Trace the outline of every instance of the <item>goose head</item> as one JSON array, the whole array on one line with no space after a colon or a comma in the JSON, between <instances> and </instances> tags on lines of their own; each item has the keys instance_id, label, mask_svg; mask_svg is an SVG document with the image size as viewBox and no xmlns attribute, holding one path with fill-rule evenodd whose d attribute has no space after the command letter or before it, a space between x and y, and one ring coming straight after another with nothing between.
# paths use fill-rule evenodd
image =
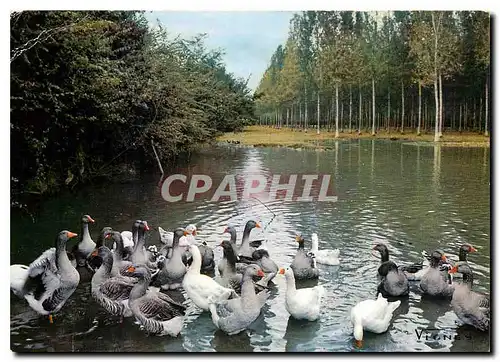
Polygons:
<instances>
[{"instance_id":1,"label":"goose head","mask_svg":"<svg viewBox=\"0 0 500 362\"><path fill-rule=\"evenodd\" d=\"M461 245L459 252L459 261L467 261L467 256L468 254L473 252L477 252L477 248L476 250L472 245L466 243L466 244Z\"/></svg>"},{"instance_id":2,"label":"goose head","mask_svg":"<svg viewBox=\"0 0 500 362\"><path fill-rule=\"evenodd\" d=\"M150 229L148 225L147 221L144 221L136 220L136 222L140 221L139 222L138 228L141 230L145 231L149 231Z\"/></svg>"},{"instance_id":3,"label":"goose head","mask_svg":"<svg viewBox=\"0 0 500 362\"><path fill-rule=\"evenodd\" d=\"M243 277L248 279L248 278L252 279L254 277L264 277L265 275L261 268L257 265L255 264L251 264L245 268L244 272Z\"/></svg>"},{"instance_id":4,"label":"goose head","mask_svg":"<svg viewBox=\"0 0 500 362\"><path fill-rule=\"evenodd\" d=\"M269 258L269 254L267 250L261 249L256 249L252 254L252 258L255 260L259 260L265 257Z\"/></svg>"},{"instance_id":5,"label":"goose head","mask_svg":"<svg viewBox=\"0 0 500 362\"><path fill-rule=\"evenodd\" d=\"M245 229L251 230L255 228L261 228L261 224L260 223L253 220L249 220L246 224Z\"/></svg>"},{"instance_id":6,"label":"goose head","mask_svg":"<svg viewBox=\"0 0 500 362\"><path fill-rule=\"evenodd\" d=\"M303 249L304 247L305 240L302 236L302 235L298 234L300 235L296 235L295 239L299 246L299 249Z\"/></svg>"},{"instance_id":7,"label":"goose head","mask_svg":"<svg viewBox=\"0 0 500 362\"><path fill-rule=\"evenodd\" d=\"M117 248L123 249L123 240L121 235L120 232L116 231L110 231L112 232L108 232L105 237L106 240L110 240L113 244L115 244Z\"/></svg>"},{"instance_id":8,"label":"goose head","mask_svg":"<svg viewBox=\"0 0 500 362\"><path fill-rule=\"evenodd\" d=\"M188 224L190 225L186 226L185 230L187 233L187 235L191 235L196 236L197 234L197 229L195 225L193 224Z\"/></svg>"},{"instance_id":9,"label":"goose head","mask_svg":"<svg viewBox=\"0 0 500 362\"><path fill-rule=\"evenodd\" d=\"M294 280L294 275L293 270L289 267L287 268L280 268L278 274L283 275L284 275L287 280Z\"/></svg>"},{"instance_id":10,"label":"goose head","mask_svg":"<svg viewBox=\"0 0 500 362\"><path fill-rule=\"evenodd\" d=\"M381 257L381 262L387 262L389 259L389 253L388 249L386 245L381 243L378 243L371 249L379 252Z\"/></svg>"},{"instance_id":11,"label":"goose head","mask_svg":"<svg viewBox=\"0 0 500 362\"><path fill-rule=\"evenodd\" d=\"M434 251L433 251L430 258L430 262L431 266L436 267L441 263L445 262L446 264L447 260L447 259L443 251L438 249Z\"/></svg>"},{"instance_id":12,"label":"goose head","mask_svg":"<svg viewBox=\"0 0 500 362\"><path fill-rule=\"evenodd\" d=\"M96 221L89 215L84 215L82 218L82 223L85 224L93 223Z\"/></svg>"},{"instance_id":13,"label":"goose head","mask_svg":"<svg viewBox=\"0 0 500 362\"><path fill-rule=\"evenodd\" d=\"M58 234L58 235L56 239L56 248L65 247L66 243L72 238L77 236L79 235L70 231L64 230Z\"/></svg>"},{"instance_id":14,"label":"goose head","mask_svg":"<svg viewBox=\"0 0 500 362\"><path fill-rule=\"evenodd\" d=\"M150 280L151 278L151 273L146 267L135 265L131 265L133 266L128 267L126 271L126 273L130 276L138 278L140 280Z\"/></svg>"},{"instance_id":15,"label":"goose head","mask_svg":"<svg viewBox=\"0 0 500 362\"><path fill-rule=\"evenodd\" d=\"M96 243L96 247L100 247L100 246L104 245L104 241L107 235L108 234L113 231L111 227L104 227L101 231L99 235Z\"/></svg>"},{"instance_id":16,"label":"goose head","mask_svg":"<svg viewBox=\"0 0 500 362\"><path fill-rule=\"evenodd\" d=\"M230 241L231 243L235 243L236 242L236 238L237 234L236 229L232 226L227 226L223 232L224 233L229 233L231 237Z\"/></svg>"}]
</instances>

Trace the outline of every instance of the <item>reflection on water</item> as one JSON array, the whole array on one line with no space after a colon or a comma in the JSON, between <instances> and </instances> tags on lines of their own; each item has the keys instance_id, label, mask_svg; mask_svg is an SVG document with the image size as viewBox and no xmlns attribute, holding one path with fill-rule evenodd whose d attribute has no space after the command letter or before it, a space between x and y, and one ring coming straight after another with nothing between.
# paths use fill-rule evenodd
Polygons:
<instances>
[{"instance_id":1,"label":"reflection on water","mask_svg":"<svg viewBox=\"0 0 500 362\"><path fill-rule=\"evenodd\" d=\"M223 230L228 224L236 225L240 241L245 222L251 218L262 221L263 229L252 231L251 238L268 240L263 244L280 267L289 266L296 251L295 233L300 232L306 236L306 248L310 248L310 233L318 232L321 248L340 248L341 266L333 267L319 265L321 274L318 282L324 286L326 291L319 320L315 322L294 321L285 310L285 281L282 275L277 276L268 301L260 317L245 332L229 337L216 329L208 313L203 313L188 301L188 313L183 330L178 338L148 336L129 318L121 325L118 318L111 318L90 298L90 284L83 281L50 326L46 318L39 317L22 301L11 295L11 348L16 351L259 351L354 351L349 309L361 300L376 297L378 260L369 253L374 243L383 242L388 245L392 259L399 264L421 261L421 251L442 248L451 260L458 261L458 248L463 243L470 242L479 250L468 257L475 276L474 290L488 292L490 287L490 222L489 149L471 148L447 148L423 144L372 140L336 141L325 152L281 148L242 148L222 146L206 149L187 164L173 169L170 173L209 174L215 186L228 174L248 175L331 174L338 203L315 202L273 201L266 204L271 211L255 200L211 202L202 198L190 203L182 202L168 204L161 198L157 175L143 175L137 179L89 187L45 202L34 224L28 216L13 214L11 228L11 262L28 264L52 244L56 233L64 229L79 231L81 213L89 213L97 221L90 229L95 241L102 226L111 226L118 230L129 230L134 219L143 218L153 227L147 238L147 244L159 244L157 226L169 229L195 222L199 229L199 238L213 247L223 238ZM422 298L417 284L412 284L409 295L395 312L389 331L379 335L366 333L363 351L489 351L489 335L462 327L458 328L448 302ZM415 330L435 328L454 337L435 340L419 339ZM214 251L217 260L222 257L222 250L218 247Z\"/></svg>"}]
</instances>

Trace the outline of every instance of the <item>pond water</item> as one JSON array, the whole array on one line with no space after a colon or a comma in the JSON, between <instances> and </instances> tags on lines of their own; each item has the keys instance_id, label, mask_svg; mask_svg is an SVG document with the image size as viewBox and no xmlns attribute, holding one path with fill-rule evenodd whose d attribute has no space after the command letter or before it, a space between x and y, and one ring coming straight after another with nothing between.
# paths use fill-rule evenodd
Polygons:
<instances>
[{"instance_id":1,"label":"pond water","mask_svg":"<svg viewBox=\"0 0 500 362\"><path fill-rule=\"evenodd\" d=\"M490 150L486 148L449 148L393 141L355 140L330 142L326 151L220 146L205 149L182 168L173 171L214 175L221 178L226 174L331 174L337 202L321 202L273 201L266 204L269 210L256 200L211 202L203 198L190 202L167 203L160 195L158 175L142 175L136 179L93 186L46 201L35 217L13 215L11 222L11 262L28 264L53 244L56 234L62 229L80 232L79 218L86 212L97 221L90 229L95 241L99 230L106 225L118 230L129 230L135 219L147 220L152 229L146 243L159 245L157 227L168 229L193 223L199 227L199 238L213 247L220 242L224 228L229 224L237 226L239 240L246 220L260 220L265 228L252 230L251 239L267 238L266 248L281 268L290 265L297 246L294 237L298 231L306 236L306 248L310 248L310 233L318 232L321 248L340 248L341 266L320 266L320 282L326 289L320 319L316 322L294 321L285 310L285 280L277 275L272 293L260 316L246 332L230 337L215 328L209 315L189 304L184 329L177 338L148 336L129 318L120 325L118 319L109 317L91 298L89 281L83 281L61 311L55 315L53 325L30 309L25 301L11 295L11 350L16 351L118 351L157 352L200 351L354 351L350 309L361 300L376 297L378 259L371 254L372 245L382 241L388 245L392 260L400 265L420 261L421 250L443 249L450 259L457 260L459 246L468 241L479 251L468 256L475 278L474 290L490 293ZM408 298L403 299L387 332L379 335L366 333L363 351L489 351L490 336L467 327L456 327L456 317L448 302L422 299L416 282ZM434 335L420 334L424 328L438 328ZM216 260L222 257L221 248L215 248Z\"/></svg>"}]
</instances>

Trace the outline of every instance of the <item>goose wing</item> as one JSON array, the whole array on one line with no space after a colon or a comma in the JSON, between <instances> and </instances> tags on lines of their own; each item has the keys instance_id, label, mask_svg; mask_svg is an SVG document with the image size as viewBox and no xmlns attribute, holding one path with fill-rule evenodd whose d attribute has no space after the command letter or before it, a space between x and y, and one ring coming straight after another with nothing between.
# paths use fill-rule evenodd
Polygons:
<instances>
[{"instance_id":1,"label":"goose wing","mask_svg":"<svg viewBox=\"0 0 500 362\"><path fill-rule=\"evenodd\" d=\"M29 276L33 278L42 274L48 270L52 271L53 273L57 273L57 267L55 262L56 258L56 248L50 248L43 253L34 261L30 264L28 268L29 268L28 272Z\"/></svg>"},{"instance_id":2,"label":"goose wing","mask_svg":"<svg viewBox=\"0 0 500 362\"><path fill-rule=\"evenodd\" d=\"M171 319L177 316L184 316L184 310L180 310L179 306L175 306L170 303L159 297L159 293L152 293L146 295L143 300L139 307L140 312L147 318L156 320L161 321L166 321Z\"/></svg>"},{"instance_id":3,"label":"goose wing","mask_svg":"<svg viewBox=\"0 0 500 362\"><path fill-rule=\"evenodd\" d=\"M131 291L134 285L134 284L122 279L115 278L111 278L102 283L100 287L100 291L106 296L110 299L118 301L124 300L128 299Z\"/></svg>"}]
</instances>

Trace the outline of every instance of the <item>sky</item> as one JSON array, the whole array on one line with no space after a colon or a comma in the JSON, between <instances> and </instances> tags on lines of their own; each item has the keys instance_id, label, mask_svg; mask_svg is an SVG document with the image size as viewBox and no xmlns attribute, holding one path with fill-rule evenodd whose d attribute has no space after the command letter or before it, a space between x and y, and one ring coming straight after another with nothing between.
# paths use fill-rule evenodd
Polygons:
<instances>
[{"instance_id":1,"label":"sky","mask_svg":"<svg viewBox=\"0 0 500 362\"><path fill-rule=\"evenodd\" d=\"M294 12L194 12L154 11L145 13L151 24L156 24L157 19L164 25L173 38L179 34L183 37L191 37L200 33L208 33L208 38L206 42L207 47L214 49L222 48L225 53L224 60L228 71L246 79L251 74L248 86L254 91L267 67L271 57L278 45L284 44L287 38L289 27L289 22Z\"/></svg>"}]
</instances>

